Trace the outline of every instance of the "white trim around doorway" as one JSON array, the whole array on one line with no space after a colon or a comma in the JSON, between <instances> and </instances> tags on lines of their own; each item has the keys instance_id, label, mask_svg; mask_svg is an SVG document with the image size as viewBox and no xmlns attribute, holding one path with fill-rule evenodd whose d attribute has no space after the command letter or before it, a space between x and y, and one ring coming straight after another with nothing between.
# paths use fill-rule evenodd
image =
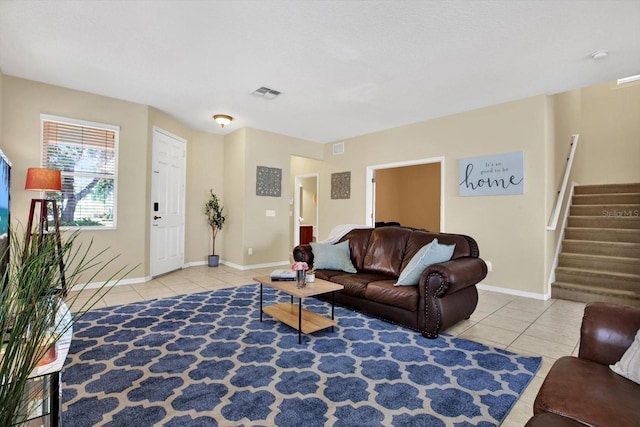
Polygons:
<instances>
[{"instance_id":1,"label":"white trim around doorway","mask_svg":"<svg viewBox=\"0 0 640 427\"><path fill-rule=\"evenodd\" d=\"M440 232L445 232L445 211L444 207L445 195L445 158L442 156L424 159L419 159L407 161L367 166L366 173L366 201L365 224L371 227L375 227L374 220L374 209L375 203L374 182L373 180L376 170L418 165L436 163L440 163L441 176L440 179L441 186L440 197Z\"/></svg>"}]
</instances>

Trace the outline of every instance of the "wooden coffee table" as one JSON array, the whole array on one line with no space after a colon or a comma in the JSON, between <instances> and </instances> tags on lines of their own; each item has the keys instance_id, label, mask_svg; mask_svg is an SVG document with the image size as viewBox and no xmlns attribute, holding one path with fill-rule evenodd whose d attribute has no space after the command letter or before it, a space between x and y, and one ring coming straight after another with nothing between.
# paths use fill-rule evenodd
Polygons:
<instances>
[{"instance_id":1,"label":"wooden coffee table","mask_svg":"<svg viewBox=\"0 0 640 427\"><path fill-rule=\"evenodd\" d=\"M335 291L344 289L344 286L320 279L316 278L314 282L308 283L306 287L297 290L295 281L272 281L269 276L259 276L252 279L260 283L260 320L262 323L263 318L262 314L265 313L278 320L298 330L298 342L301 343L301 333L309 334L328 327L333 328L337 323L334 319L334 295ZM316 296L328 293L332 293L331 315L330 319L319 314L302 308L302 298L307 297ZM267 306L263 306L263 285L265 285L285 293L291 296L291 301ZM298 305L294 305L294 297L298 297Z\"/></svg>"}]
</instances>

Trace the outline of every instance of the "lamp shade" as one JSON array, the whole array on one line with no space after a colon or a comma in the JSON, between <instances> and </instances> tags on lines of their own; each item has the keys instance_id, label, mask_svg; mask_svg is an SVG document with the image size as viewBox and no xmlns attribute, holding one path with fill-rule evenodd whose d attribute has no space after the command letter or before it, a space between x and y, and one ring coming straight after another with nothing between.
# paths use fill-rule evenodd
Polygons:
<instances>
[{"instance_id":1,"label":"lamp shade","mask_svg":"<svg viewBox=\"0 0 640 427\"><path fill-rule=\"evenodd\" d=\"M55 170L42 168L28 168L25 186L25 190L42 191L62 191L61 177L61 173L59 170Z\"/></svg>"}]
</instances>

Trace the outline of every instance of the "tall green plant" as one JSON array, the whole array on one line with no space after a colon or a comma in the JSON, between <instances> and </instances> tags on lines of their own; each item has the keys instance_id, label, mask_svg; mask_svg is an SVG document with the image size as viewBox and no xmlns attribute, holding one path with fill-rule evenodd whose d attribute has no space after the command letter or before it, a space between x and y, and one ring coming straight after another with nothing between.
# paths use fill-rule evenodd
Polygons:
<instances>
[{"instance_id":1,"label":"tall green plant","mask_svg":"<svg viewBox=\"0 0 640 427\"><path fill-rule=\"evenodd\" d=\"M79 293L66 301L75 311L65 318L62 314L66 306L60 295L64 295L73 287L82 290L113 262L117 256L102 260L106 254L106 249L93 253L92 242L84 245L80 243L77 232L65 237L60 249L50 235L40 245L26 248L22 239L17 237L18 233L10 233L10 243L6 250L10 250L10 263L3 277L3 285L0 294L0 332L4 338L3 347L4 353L0 362L0 426L8 426L21 422L29 410L28 402L34 400L37 391L27 386L29 376L48 351L86 310L92 307L104 294L104 286L120 279L132 270L121 268L98 287L93 289L87 299L87 291L83 292L83 303L78 305ZM64 261L64 271L60 271L60 260ZM66 288L63 289L62 274Z\"/></svg>"},{"instance_id":2,"label":"tall green plant","mask_svg":"<svg viewBox=\"0 0 640 427\"><path fill-rule=\"evenodd\" d=\"M212 255L215 255L215 240L218 232L223 226L225 222L226 218L223 212L223 208L216 194L210 188L210 197L205 203L204 208L204 212L207 218L207 221L211 228L213 233L212 242Z\"/></svg>"}]
</instances>

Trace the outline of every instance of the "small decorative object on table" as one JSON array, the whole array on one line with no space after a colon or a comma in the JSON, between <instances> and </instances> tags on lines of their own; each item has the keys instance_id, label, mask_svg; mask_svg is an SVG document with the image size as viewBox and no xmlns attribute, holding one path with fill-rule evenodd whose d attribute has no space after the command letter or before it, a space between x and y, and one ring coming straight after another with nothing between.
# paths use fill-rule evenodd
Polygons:
<instances>
[{"instance_id":1,"label":"small decorative object on table","mask_svg":"<svg viewBox=\"0 0 640 427\"><path fill-rule=\"evenodd\" d=\"M306 274L306 279L307 283L311 283L315 281L315 272L312 270L308 270Z\"/></svg>"},{"instance_id":2,"label":"small decorative object on table","mask_svg":"<svg viewBox=\"0 0 640 427\"><path fill-rule=\"evenodd\" d=\"M296 288L303 288L306 284L306 272L308 269L308 264L305 262L295 262L292 266L292 270L296 271Z\"/></svg>"}]
</instances>

